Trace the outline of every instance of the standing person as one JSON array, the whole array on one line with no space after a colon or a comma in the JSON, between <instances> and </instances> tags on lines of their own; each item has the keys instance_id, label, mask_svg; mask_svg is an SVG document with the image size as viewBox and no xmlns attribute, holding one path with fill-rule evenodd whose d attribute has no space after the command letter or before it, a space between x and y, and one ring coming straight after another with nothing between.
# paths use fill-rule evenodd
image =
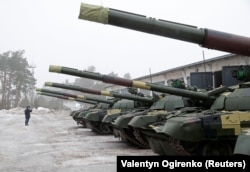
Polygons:
<instances>
[{"instance_id":1,"label":"standing person","mask_svg":"<svg viewBox=\"0 0 250 172\"><path fill-rule=\"evenodd\" d=\"M30 109L30 106L27 106L24 112L25 112L25 126L27 126L30 118L30 114L32 111L32 109Z\"/></svg>"}]
</instances>

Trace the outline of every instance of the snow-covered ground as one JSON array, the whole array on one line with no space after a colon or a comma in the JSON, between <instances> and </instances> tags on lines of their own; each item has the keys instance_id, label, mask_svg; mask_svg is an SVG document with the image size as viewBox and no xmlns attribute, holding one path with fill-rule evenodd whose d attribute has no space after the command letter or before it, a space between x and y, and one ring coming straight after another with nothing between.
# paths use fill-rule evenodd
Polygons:
<instances>
[{"instance_id":1,"label":"snow-covered ground","mask_svg":"<svg viewBox=\"0 0 250 172\"><path fill-rule=\"evenodd\" d=\"M77 125L70 115L70 111L54 111L44 108L33 109L28 127L24 125L24 108L17 108L9 110L0 110L0 136L1 140L0 145L0 171L3 172L58 172L80 172L89 171L102 172L106 171L111 172L116 172L116 155L156 155L149 149L139 149L123 142L112 135L106 136L101 136L86 128Z\"/></svg>"}]
</instances>

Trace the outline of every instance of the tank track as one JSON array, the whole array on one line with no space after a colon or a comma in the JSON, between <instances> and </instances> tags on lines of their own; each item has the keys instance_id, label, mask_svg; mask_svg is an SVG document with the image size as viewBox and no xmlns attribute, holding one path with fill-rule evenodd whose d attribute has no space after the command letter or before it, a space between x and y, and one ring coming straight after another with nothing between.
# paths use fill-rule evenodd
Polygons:
<instances>
[{"instance_id":1,"label":"tank track","mask_svg":"<svg viewBox=\"0 0 250 172\"><path fill-rule=\"evenodd\" d=\"M139 129L134 129L133 133L135 138L136 138L136 140L142 144L143 146L144 144L144 147L150 148L150 147L147 141L143 138Z\"/></svg>"},{"instance_id":2,"label":"tank track","mask_svg":"<svg viewBox=\"0 0 250 172\"><path fill-rule=\"evenodd\" d=\"M176 139L172 138L174 137L169 137L168 140L169 145L175 150L176 150L176 153L177 151L179 155L184 156L191 156L191 154L187 151L185 149L182 145L180 140Z\"/></svg>"},{"instance_id":3,"label":"tank track","mask_svg":"<svg viewBox=\"0 0 250 172\"><path fill-rule=\"evenodd\" d=\"M140 148L145 149L149 149L150 147L144 144L143 144L134 138L134 136L131 136L129 133L128 135L124 129L120 129L120 132L123 136L124 137L128 140L127 141L139 147Z\"/></svg>"},{"instance_id":4,"label":"tank track","mask_svg":"<svg viewBox=\"0 0 250 172\"><path fill-rule=\"evenodd\" d=\"M153 139L151 138L156 139L160 141L166 142L173 150L175 150L177 156L201 156L199 155L205 156L209 155L210 156L217 156L219 155L228 156L232 155L232 151L234 147L233 144L232 140L227 140L227 142L223 143L221 147L222 148L222 151L220 153L220 148L219 150L218 145L222 142L218 142L218 144L215 149L205 153L204 155L204 148L209 145L210 142L191 142L187 143L187 142L176 139L170 136L167 137L167 139L162 139L157 137L147 136L148 138ZM217 152L215 153L217 154L210 154L214 152L213 151ZM167 155L165 152L161 155ZM225 150L227 150L226 153L225 155ZM223 149L226 147L228 149Z\"/></svg>"}]
</instances>

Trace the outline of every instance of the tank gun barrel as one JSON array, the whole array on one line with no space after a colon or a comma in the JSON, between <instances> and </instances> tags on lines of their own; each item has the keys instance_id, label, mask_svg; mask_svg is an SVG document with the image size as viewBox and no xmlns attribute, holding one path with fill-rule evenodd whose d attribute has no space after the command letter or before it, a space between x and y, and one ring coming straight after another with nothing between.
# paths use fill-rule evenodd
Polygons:
<instances>
[{"instance_id":1,"label":"tank gun barrel","mask_svg":"<svg viewBox=\"0 0 250 172\"><path fill-rule=\"evenodd\" d=\"M102 81L102 82L114 84L129 87L133 87L138 88L155 91L165 93L191 98L199 99L204 100L211 100L215 98L212 96L218 93L224 91L228 88L224 87L223 87L216 89L218 91L213 91L212 93L208 92L204 93L188 90L170 87L168 86L150 83L139 81L134 80L130 80L125 78L116 77L108 75L105 75L97 73L85 71L81 71L77 69L65 67L60 66L50 65L49 70L49 72L53 72L65 74L91 79Z\"/></svg>"},{"instance_id":2,"label":"tank gun barrel","mask_svg":"<svg viewBox=\"0 0 250 172\"><path fill-rule=\"evenodd\" d=\"M91 104L95 104L94 105L98 103L94 101L92 101L86 100L77 98L64 96L62 95L54 94L46 92L43 92L37 91L37 94L48 96L62 99L74 101L85 103Z\"/></svg>"},{"instance_id":3,"label":"tank gun barrel","mask_svg":"<svg viewBox=\"0 0 250 172\"><path fill-rule=\"evenodd\" d=\"M250 56L250 38L242 36L210 29L204 28L196 28L198 27L164 20L158 20L154 18L123 11L110 8L107 8L100 6L83 3L81 3L80 12L78 18L80 19L106 24L112 25L125 28L143 32L147 33L179 40L197 44L205 48L218 50L246 56Z\"/></svg>"},{"instance_id":4,"label":"tank gun barrel","mask_svg":"<svg viewBox=\"0 0 250 172\"><path fill-rule=\"evenodd\" d=\"M67 93L58 91L50 90L49 89L37 88L36 91L41 92L49 93L54 94L60 95L62 96L71 97L76 99L83 100L91 101L100 102L108 104L114 104L114 101L110 100L103 99L92 97L79 95Z\"/></svg>"},{"instance_id":5,"label":"tank gun barrel","mask_svg":"<svg viewBox=\"0 0 250 172\"><path fill-rule=\"evenodd\" d=\"M49 82L45 82L45 86L49 86L61 88L73 90L87 93L99 95L109 96L119 98L131 100L134 100L139 101L152 103L154 102L153 98L142 97L130 94L124 94L118 93L111 91L100 90L84 88L79 86L72 85L68 85L57 83Z\"/></svg>"}]
</instances>

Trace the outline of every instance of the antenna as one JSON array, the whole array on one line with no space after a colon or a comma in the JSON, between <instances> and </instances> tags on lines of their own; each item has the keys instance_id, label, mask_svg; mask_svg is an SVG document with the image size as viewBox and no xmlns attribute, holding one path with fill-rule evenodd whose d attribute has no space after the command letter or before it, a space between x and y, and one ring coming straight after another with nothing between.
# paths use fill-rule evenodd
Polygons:
<instances>
[{"instance_id":1,"label":"antenna","mask_svg":"<svg viewBox=\"0 0 250 172\"><path fill-rule=\"evenodd\" d=\"M152 77L151 72L151 68L149 68L150 81L152 84ZM154 95L153 91L150 91L152 95Z\"/></svg>"},{"instance_id":2,"label":"antenna","mask_svg":"<svg viewBox=\"0 0 250 172\"><path fill-rule=\"evenodd\" d=\"M151 68L149 68L150 80L151 84L152 83L152 79L151 72Z\"/></svg>"},{"instance_id":3,"label":"antenna","mask_svg":"<svg viewBox=\"0 0 250 172\"><path fill-rule=\"evenodd\" d=\"M206 64L205 59L204 50L202 50L203 58L204 69L205 75L205 84L208 89L209 89L208 82L208 77L206 73L206 66L205 62Z\"/></svg>"},{"instance_id":4,"label":"antenna","mask_svg":"<svg viewBox=\"0 0 250 172\"><path fill-rule=\"evenodd\" d=\"M202 51L203 57L204 70L206 72L205 57L204 56L204 50Z\"/></svg>"}]
</instances>

